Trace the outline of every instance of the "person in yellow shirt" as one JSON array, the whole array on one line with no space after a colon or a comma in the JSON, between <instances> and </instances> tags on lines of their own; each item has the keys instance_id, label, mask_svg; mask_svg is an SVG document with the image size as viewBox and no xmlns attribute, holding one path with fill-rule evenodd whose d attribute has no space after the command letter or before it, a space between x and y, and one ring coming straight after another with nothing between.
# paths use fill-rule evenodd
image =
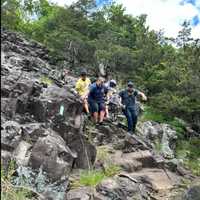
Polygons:
<instances>
[{"instance_id":1,"label":"person in yellow shirt","mask_svg":"<svg viewBox=\"0 0 200 200\"><path fill-rule=\"evenodd\" d=\"M76 87L75 87L77 92L79 95L83 103L83 107L86 113L89 114L89 111L87 99L89 91L89 87L91 83L90 79L88 78L87 77L87 73L85 69L81 71L80 77L76 83Z\"/></svg>"}]
</instances>

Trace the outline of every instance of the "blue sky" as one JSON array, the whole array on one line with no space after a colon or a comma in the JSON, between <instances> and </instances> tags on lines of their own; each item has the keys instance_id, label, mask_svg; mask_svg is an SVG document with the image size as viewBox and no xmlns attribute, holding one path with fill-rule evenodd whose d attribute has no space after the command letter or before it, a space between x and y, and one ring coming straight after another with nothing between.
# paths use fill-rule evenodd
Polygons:
<instances>
[{"instance_id":1,"label":"blue sky","mask_svg":"<svg viewBox=\"0 0 200 200\"><path fill-rule=\"evenodd\" d=\"M148 14L147 20L147 24L150 28L158 31L162 29L166 36L173 37L177 37L178 32L181 28L181 23L185 20L190 21L192 26L192 36L195 38L200 38L200 0L115 0L115 2L122 4L126 9L126 13L134 15L132 16L137 16L141 14ZM70 5L74 1L78 0L49 0L49 1L58 3L60 5ZM105 4L113 0L96 0L97 4L100 5Z\"/></svg>"}]
</instances>

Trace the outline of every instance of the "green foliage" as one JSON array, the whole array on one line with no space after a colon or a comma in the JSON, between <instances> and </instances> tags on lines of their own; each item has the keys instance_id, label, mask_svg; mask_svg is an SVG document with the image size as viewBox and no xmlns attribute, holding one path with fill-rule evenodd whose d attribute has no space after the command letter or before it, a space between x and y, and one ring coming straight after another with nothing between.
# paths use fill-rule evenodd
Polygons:
<instances>
[{"instance_id":1,"label":"green foliage","mask_svg":"<svg viewBox=\"0 0 200 200\"><path fill-rule=\"evenodd\" d=\"M106 166L104 171L90 170L87 171L87 170L81 172L79 178L80 179L73 180L71 186L73 188L81 187L84 186L88 186L92 188L94 188L103 180L107 178L107 177L111 177L118 174L121 170L121 168L120 167L113 164L110 164Z\"/></svg>"},{"instance_id":2,"label":"green foliage","mask_svg":"<svg viewBox=\"0 0 200 200\"><path fill-rule=\"evenodd\" d=\"M86 186L90 186L94 187L100 183L104 178L105 176L102 172L96 171L95 170L93 171L82 172L80 175L80 184Z\"/></svg>"},{"instance_id":3,"label":"green foliage","mask_svg":"<svg viewBox=\"0 0 200 200\"><path fill-rule=\"evenodd\" d=\"M200 174L200 147L199 149L200 143L200 139L196 138L192 138L192 139L185 141L182 140L178 142L176 149L176 156L181 159L183 159L183 164L184 162L185 167L189 168L194 174L199 176Z\"/></svg>"},{"instance_id":4,"label":"green foliage","mask_svg":"<svg viewBox=\"0 0 200 200\"><path fill-rule=\"evenodd\" d=\"M144 106L144 111L142 117L141 115L141 119L142 121L146 121L150 120L155 121L160 123L164 123L166 120L166 116L161 113L157 112L149 106Z\"/></svg>"}]
</instances>

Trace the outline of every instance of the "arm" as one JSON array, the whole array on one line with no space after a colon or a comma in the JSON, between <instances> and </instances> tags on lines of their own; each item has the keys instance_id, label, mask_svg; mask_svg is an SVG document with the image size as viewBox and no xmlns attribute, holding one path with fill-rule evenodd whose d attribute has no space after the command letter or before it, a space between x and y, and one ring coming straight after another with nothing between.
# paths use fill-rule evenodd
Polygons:
<instances>
[{"instance_id":1,"label":"arm","mask_svg":"<svg viewBox=\"0 0 200 200\"><path fill-rule=\"evenodd\" d=\"M76 83L75 88L78 93L80 89L80 84L79 79Z\"/></svg>"},{"instance_id":2,"label":"arm","mask_svg":"<svg viewBox=\"0 0 200 200\"><path fill-rule=\"evenodd\" d=\"M88 78L88 87L87 91L84 96L85 98L88 97L89 93L91 89L90 90L91 82Z\"/></svg>"},{"instance_id":3,"label":"arm","mask_svg":"<svg viewBox=\"0 0 200 200\"><path fill-rule=\"evenodd\" d=\"M142 92L138 91L138 95L142 97L142 100L147 101L147 99L146 95Z\"/></svg>"},{"instance_id":4,"label":"arm","mask_svg":"<svg viewBox=\"0 0 200 200\"><path fill-rule=\"evenodd\" d=\"M123 110L125 107L126 106L122 104L123 91L122 90L119 94L120 102L119 100L120 105L122 108Z\"/></svg>"}]
</instances>

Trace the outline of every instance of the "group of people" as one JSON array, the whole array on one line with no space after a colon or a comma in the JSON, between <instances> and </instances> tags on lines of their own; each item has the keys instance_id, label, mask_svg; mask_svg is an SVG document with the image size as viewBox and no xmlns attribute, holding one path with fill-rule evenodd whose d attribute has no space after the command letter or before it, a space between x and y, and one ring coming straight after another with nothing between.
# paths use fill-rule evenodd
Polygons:
<instances>
[{"instance_id":1,"label":"group of people","mask_svg":"<svg viewBox=\"0 0 200 200\"><path fill-rule=\"evenodd\" d=\"M96 78L93 84L87 76L87 72L84 68L81 72L80 77L76 83L75 88L83 104L84 111L88 116L92 116L93 119L96 124L101 125L105 119L109 117L109 111L108 107L109 101L112 97L115 92L116 94L116 88L117 84L115 80L111 80L105 83L105 79L101 77ZM122 90L118 95L120 100L120 105L125 116L126 116L128 125L128 132L131 134L134 134L137 122L136 105L136 97L141 96L143 100L147 100L145 94L135 89L133 83L129 81L126 89Z\"/></svg>"}]
</instances>

